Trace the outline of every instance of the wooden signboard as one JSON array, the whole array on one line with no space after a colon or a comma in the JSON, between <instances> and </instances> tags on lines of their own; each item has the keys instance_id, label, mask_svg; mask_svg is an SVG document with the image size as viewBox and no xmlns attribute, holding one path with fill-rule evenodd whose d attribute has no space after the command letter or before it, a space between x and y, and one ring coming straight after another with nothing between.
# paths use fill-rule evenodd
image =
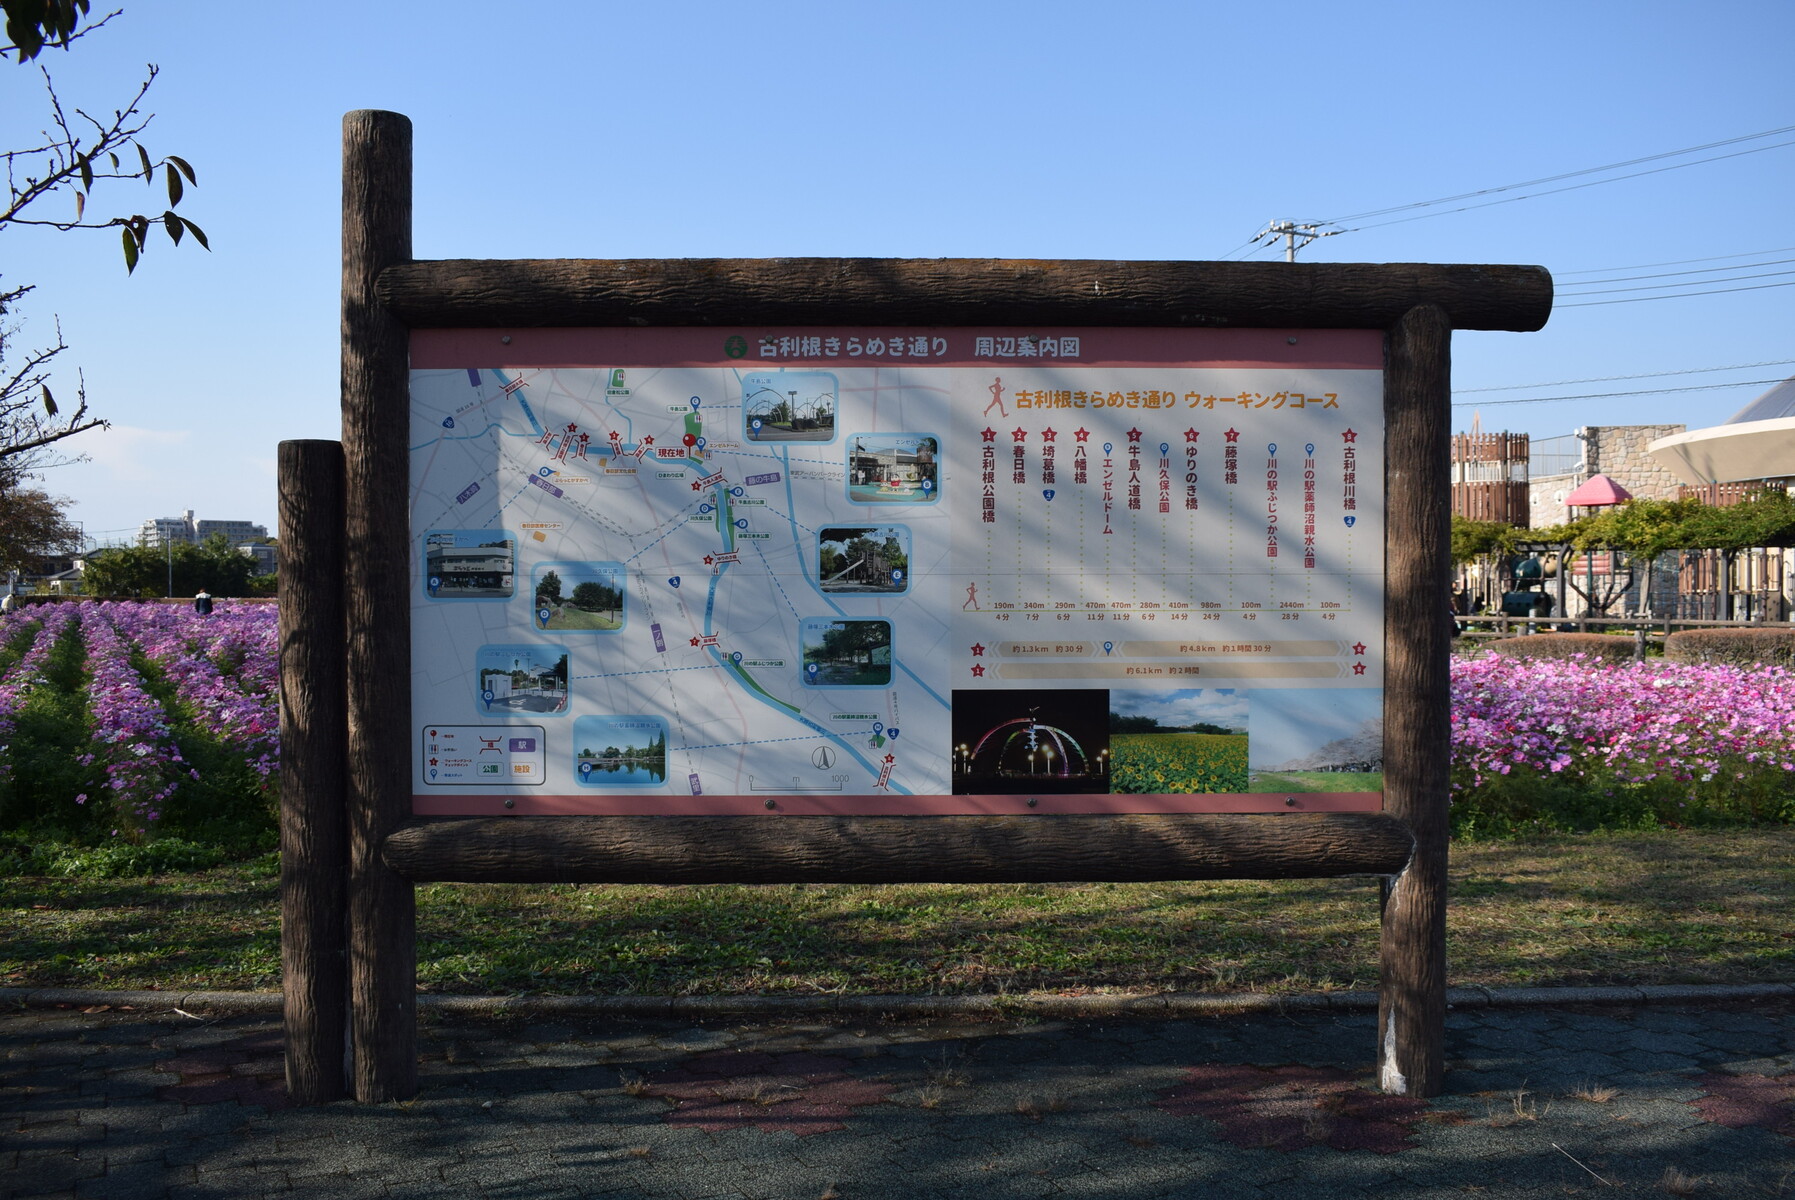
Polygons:
<instances>
[{"instance_id":1,"label":"wooden signboard","mask_svg":"<svg viewBox=\"0 0 1795 1200\"><path fill-rule=\"evenodd\" d=\"M343 442L283 444L282 541L303 570L283 570L284 853L289 1084L302 1101L336 1096L344 1029L355 1046L350 1092L368 1102L415 1092L415 881L709 882L1074 881L1373 875L1384 879L1378 1059L1387 1091L1432 1096L1442 1087L1448 716L1449 341L1452 328L1536 330L1551 311L1551 278L1539 267L940 260L412 261L409 122L394 113L354 112L345 119ZM1290 739L1314 694L1352 715L1336 736ZM1332 770L1341 786L1298 792L1292 780ZM1226 762L1198 776L1194 738Z\"/></svg>"}]
</instances>

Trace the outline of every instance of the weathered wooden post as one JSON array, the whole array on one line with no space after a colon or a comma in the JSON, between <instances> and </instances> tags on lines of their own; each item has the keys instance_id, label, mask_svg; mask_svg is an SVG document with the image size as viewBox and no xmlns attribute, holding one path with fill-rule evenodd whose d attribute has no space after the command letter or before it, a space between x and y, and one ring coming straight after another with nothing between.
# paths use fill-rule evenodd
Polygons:
<instances>
[{"instance_id":1,"label":"weathered wooden post","mask_svg":"<svg viewBox=\"0 0 1795 1200\"><path fill-rule=\"evenodd\" d=\"M1450 511L1449 506L1450 320L1439 306L1422 305L1405 312L1388 333L1385 376L1386 520L1385 811L1403 821L1414 834L1415 848L1407 867L1384 883L1380 949L1379 1059L1381 1087L1388 1092L1426 1097L1440 1094L1444 1079L1445 954L1450 746Z\"/></svg>"},{"instance_id":2,"label":"weathered wooden post","mask_svg":"<svg viewBox=\"0 0 1795 1200\"><path fill-rule=\"evenodd\" d=\"M410 669L407 597L407 462L405 436L408 420L407 328L378 302L373 290L381 269L411 259L411 123L395 112L355 111L344 119L342 349L341 381L347 509L345 552L348 702L350 971L353 996L354 1094L361 1102L410 1097L416 1091L415 902L413 886L381 862L380 845L409 815Z\"/></svg>"},{"instance_id":3,"label":"weathered wooden post","mask_svg":"<svg viewBox=\"0 0 1795 1200\"><path fill-rule=\"evenodd\" d=\"M323 1103L345 1095L343 1060L347 1028L345 755L347 734L343 602L343 464L341 444L333 441L287 441L279 446L279 614L281 781L280 821L282 960L287 1086L297 1104Z\"/></svg>"}]
</instances>

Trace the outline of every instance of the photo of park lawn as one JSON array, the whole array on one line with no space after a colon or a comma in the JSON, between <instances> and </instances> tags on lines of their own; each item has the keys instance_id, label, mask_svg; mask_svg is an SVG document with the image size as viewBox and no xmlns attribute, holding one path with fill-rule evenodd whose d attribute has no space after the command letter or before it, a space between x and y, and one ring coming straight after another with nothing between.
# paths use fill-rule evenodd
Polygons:
<instances>
[{"instance_id":1,"label":"photo of park lawn","mask_svg":"<svg viewBox=\"0 0 1795 1200\"><path fill-rule=\"evenodd\" d=\"M588 631L611 632L622 628L624 623L625 572L620 563L551 562L537 565L533 573L533 615L537 628L546 631Z\"/></svg>"}]
</instances>

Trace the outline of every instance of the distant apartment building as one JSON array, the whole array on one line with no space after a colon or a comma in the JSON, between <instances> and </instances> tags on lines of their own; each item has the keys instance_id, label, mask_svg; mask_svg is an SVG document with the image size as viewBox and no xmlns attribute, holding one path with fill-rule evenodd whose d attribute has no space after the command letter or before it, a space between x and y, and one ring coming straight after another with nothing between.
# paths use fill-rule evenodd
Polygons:
<instances>
[{"instance_id":1,"label":"distant apartment building","mask_svg":"<svg viewBox=\"0 0 1795 1200\"><path fill-rule=\"evenodd\" d=\"M241 520L196 520L194 510L185 510L181 517L147 519L141 524L138 536L138 545L159 547L172 543L198 543L215 533L221 533L234 545L266 538L270 535L265 525Z\"/></svg>"},{"instance_id":2,"label":"distant apartment building","mask_svg":"<svg viewBox=\"0 0 1795 1200\"><path fill-rule=\"evenodd\" d=\"M260 542L251 541L242 543L237 546L239 552L255 560L257 574L275 574L278 567L278 550L275 546Z\"/></svg>"}]
</instances>

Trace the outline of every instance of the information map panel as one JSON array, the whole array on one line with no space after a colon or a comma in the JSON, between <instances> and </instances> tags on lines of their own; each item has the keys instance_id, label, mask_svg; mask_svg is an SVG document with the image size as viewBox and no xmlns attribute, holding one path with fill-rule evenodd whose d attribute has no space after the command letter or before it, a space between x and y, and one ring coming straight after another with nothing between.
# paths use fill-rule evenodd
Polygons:
<instances>
[{"instance_id":1,"label":"information map panel","mask_svg":"<svg viewBox=\"0 0 1795 1200\"><path fill-rule=\"evenodd\" d=\"M1378 331L958 328L426 330L413 332L410 448L414 805L417 814L1112 812L1374 810L1382 804L1383 556L1382 336Z\"/></svg>"}]
</instances>

